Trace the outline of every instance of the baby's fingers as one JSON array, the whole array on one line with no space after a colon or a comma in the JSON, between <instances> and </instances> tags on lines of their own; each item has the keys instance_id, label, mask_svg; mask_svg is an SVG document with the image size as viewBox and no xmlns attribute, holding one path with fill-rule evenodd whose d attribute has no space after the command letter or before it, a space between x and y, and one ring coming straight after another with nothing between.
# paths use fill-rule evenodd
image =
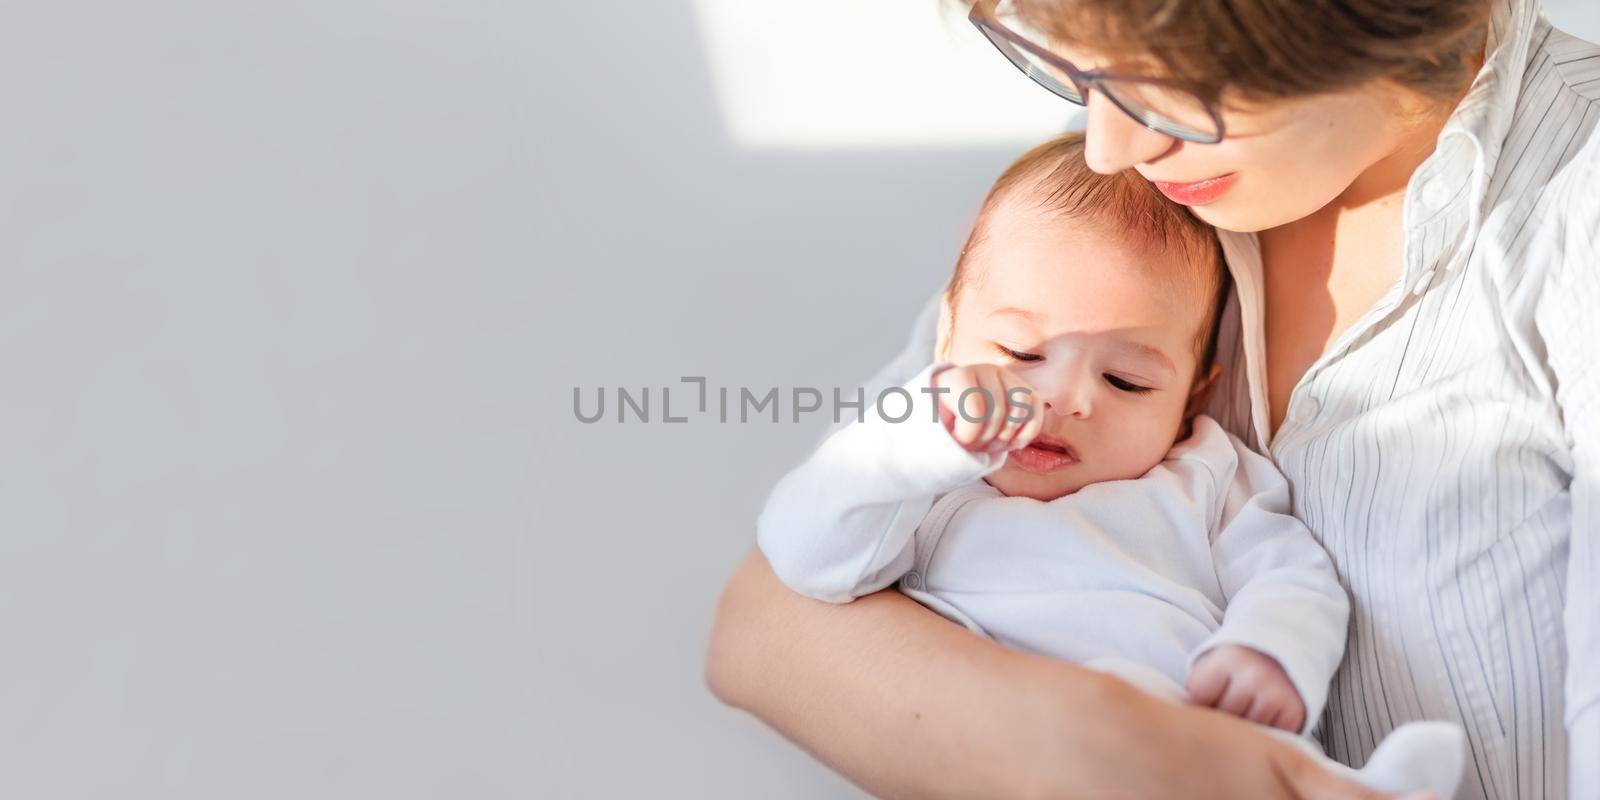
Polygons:
<instances>
[{"instance_id":1,"label":"baby's fingers","mask_svg":"<svg viewBox=\"0 0 1600 800\"><path fill-rule=\"evenodd\" d=\"M1011 449L1019 449L1028 445L1041 434L1044 417L1044 412L1040 403L1034 403L1031 407L1029 419L1012 439L1010 445Z\"/></svg>"},{"instance_id":2,"label":"baby's fingers","mask_svg":"<svg viewBox=\"0 0 1600 800\"><path fill-rule=\"evenodd\" d=\"M1220 701L1216 704L1216 708L1233 716L1244 717L1255 700L1257 693L1247 682L1238 680L1231 680Z\"/></svg>"},{"instance_id":3,"label":"baby's fingers","mask_svg":"<svg viewBox=\"0 0 1600 800\"><path fill-rule=\"evenodd\" d=\"M994 450L999 449L1004 443L999 441L999 436L1007 425L1006 384L1002 370L997 369L980 371L979 378L982 388L987 394L978 396L982 399L984 407L982 429L976 444L981 445L983 449Z\"/></svg>"},{"instance_id":4,"label":"baby's fingers","mask_svg":"<svg viewBox=\"0 0 1600 800\"><path fill-rule=\"evenodd\" d=\"M1250 721L1264 725L1271 725L1275 719L1281 715L1284 703L1282 698L1270 693L1263 693L1257 696L1244 717Z\"/></svg>"},{"instance_id":5,"label":"baby's fingers","mask_svg":"<svg viewBox=\"0 0 1600 800\"><path fill-rule=\"evenodd\" d=\"M1003 449L1010 450L1026 446L1039 432L1041 414L1035 403L1035 394L1030 386L1018 380L1007 386L1001 402L1006 422L998 438Z\"/></svg>"},{"instance_id":6,"label":"baby's fingers","mask_svg":"<svg viewBox=\"0 0 1600 800\"><path fill-rule=\"evenodd\" d=\"M1222 697L1229 684L1229 675L1226 671L1218 669L1206 669L1202 661L1188 679L1186 689L1194 703L1204 706L1214 707Z\"/></svg>"},{"instance_id":7,"label":"baby's fingers","mask_svg":"<svg viewBox=\"0 0 1600 800\"><path fill-rule=\"evenodd\" d=\"M1271 725L1288 731L1297 732L1304 726L1306 712L1304 704L1300 699L1297 692L1285 700L1282 711Z\"/></svg>"},{"instance_id":8,"label":"baby's fingers","mask_svg":"<svg viewBox=\"0 0 1600 800\"><path fill-rule=\"evenodd\" d=\"M978 437L983 419L973 411L981 404L979 395L972 391L974 380L971 371L963 368L953 368L941 374L938 380L939 388L949 390L942 396L951 413L948 429L955 440L965 448L972 449L974 440Z\"/></svg>"}]
</instances>

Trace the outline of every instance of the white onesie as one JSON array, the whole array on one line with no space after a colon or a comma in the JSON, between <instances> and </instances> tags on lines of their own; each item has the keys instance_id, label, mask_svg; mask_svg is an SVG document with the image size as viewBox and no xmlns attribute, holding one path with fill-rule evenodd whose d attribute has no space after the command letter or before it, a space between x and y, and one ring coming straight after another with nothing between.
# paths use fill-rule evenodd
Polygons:
<instances>
[{"instance_id":1,"label":"white onesie","mask_svg":"<svg viewBox=\"0 0 1600 800\"><path fill-rule=\"evenodd\" d=\"M1051 502L1003 495L981 479L1003 465L1004 455L968 453L937 420L930 378L942 365L931 365L902 386L912 401L911 414L899 423L881 416L869 397L865 419L834 431L809 459L782 479L773 491L758 522L758 544L782 582L804 595L841 603L891 585L949 618L1004 644L1115 672L1157 693L1178 699L1194 659L1219 644L1244 645L1272 657L1282 666L1306 705L1306 732L1317 722L1343 651L1350 604L1325 553L1304 525L1291 515L1287 483L1273 465L1205 416L1195 418L1191 435L1141 478L1096 483ZM891 419L904 411L903 397L890 396L883 405Z\"/></svg>"}]
</instances>

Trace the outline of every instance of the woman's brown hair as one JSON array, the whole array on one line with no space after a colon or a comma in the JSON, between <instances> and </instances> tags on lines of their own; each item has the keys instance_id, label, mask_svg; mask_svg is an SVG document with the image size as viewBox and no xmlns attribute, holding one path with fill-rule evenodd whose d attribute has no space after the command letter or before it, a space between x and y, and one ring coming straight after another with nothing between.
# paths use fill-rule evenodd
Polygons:
<instances>
[{"instance_id":1,"label":"woman's brown hair","mask_svg":"<svg viewBox=\"0 0 1600 800\"><path fill-rule=\"evenodd\" d=\"M1020 17L1055 41L1084 47L1113 58L1147 62L1159 73L1207 100L1216 100L1231 89L1242 99L1257 100L1298 97L1352 88L1376 80L1387 80L1439 100L1453 99L1471 81L1482 46L1490 9L1487 0L1013 0L1006 15Z\"/></svg>"}]
</instances>

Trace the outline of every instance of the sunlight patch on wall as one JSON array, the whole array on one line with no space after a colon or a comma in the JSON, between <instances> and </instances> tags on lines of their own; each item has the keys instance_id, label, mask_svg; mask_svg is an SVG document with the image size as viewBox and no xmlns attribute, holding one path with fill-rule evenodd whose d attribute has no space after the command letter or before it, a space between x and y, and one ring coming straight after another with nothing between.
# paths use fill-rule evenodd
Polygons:
<instances>
[{"instance_id":1,"label":"sunlight patch on wall","mask_svg":"<svg viewBox=\"0 0 1600 800\"><path fill-rule=\"evenodd\" d=\"M751 149L797 149L1017 145L1039 141L1066 128L1078 109L1027 80L971 26L956 3L938 0L695 0L695 7L725 124L734 143Z\"/></svg>"}]
</instances>

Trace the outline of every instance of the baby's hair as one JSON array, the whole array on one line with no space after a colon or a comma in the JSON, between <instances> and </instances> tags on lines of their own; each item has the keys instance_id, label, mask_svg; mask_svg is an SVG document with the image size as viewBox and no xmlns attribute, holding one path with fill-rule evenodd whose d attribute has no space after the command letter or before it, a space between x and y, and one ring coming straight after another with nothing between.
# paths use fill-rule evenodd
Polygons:
<instances>
[{"instance_id":1,"label":"baby's hair","mask_svg":"<svg viewBox=\"0 0 1600 800\"><path fill-rule=\"evenodd\" d=\"M1167 252L1178 249L1186 274L1165 276L1173 291L1203 290L1206 305L1196 340L1197 378L1204 376L1215 357L1217 318L1228 288L1227 274L1215 229L1192 216L1185 207L1166 198L1148 181L1130 169L1108 175L1093 172L1085 163L1083 134L1074 131L1041 144L1019 157L994 183L980 208L977 221L964 246L947 289L948 303L953 318L960 293L979 278L968 265L975 252L986 244L989 216L1004 203L1024 202L1048 220L1073 219L1095 224L1133 246L1152 252Z\"/></svg>"}]
</instances>

